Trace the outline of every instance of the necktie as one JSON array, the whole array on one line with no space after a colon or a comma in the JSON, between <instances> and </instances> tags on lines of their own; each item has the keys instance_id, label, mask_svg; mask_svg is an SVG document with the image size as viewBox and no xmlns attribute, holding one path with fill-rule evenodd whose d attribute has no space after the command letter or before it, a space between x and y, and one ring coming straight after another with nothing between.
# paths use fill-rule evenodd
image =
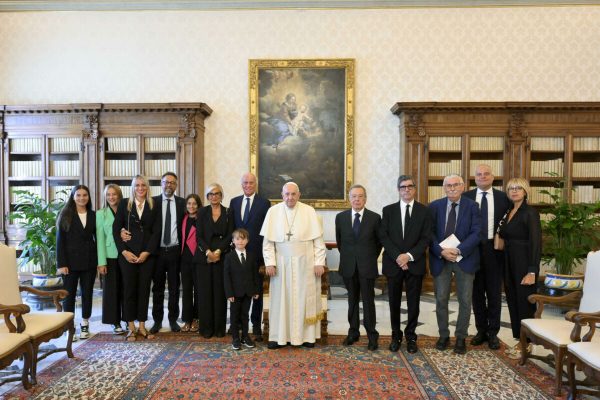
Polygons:
<instances>
[{"instance_id":1,"label":"necktie","mask_svg":"<svg viewBox=\"0 0 600 400\"><path fill-rule=\"evenodd\" d=\"M171 220L170 199L166 199L167 203L165 217L165 222L163 230L163 241L165 246L169 246L171 243Z\"/></svg>"},{"instance_id":2,"label":"necktie","mask_svg":"<svg viewBox=\"0 0 600 400\"><path fill-rule=\"evenodd\" d=\"M358 238L360 229L360 215L359 213L355 213L355 216L353 224L353 230L355 238Z\"/></svg>"},{"instance_id":3,"label":"necktie","mask_svg":"<svg viewBox=\"0 0 600 400\"><path fill-rule=\"evenodd\" d=\"M241 256L241 264L244 265L245 265L246 261L244 253L241 253L240 258Z\"/></svg>"},{"instance_id":4,"label":"necktie","mask_svg":"<svg viewBox=\"0 0 600 400\"><path fill-rule=\"evenodd\" d=\"M246 225L249 219L250 203L250 198L248 197L246 197L246 203L244 211L243 220L243 224Z\"/></svg>"},{"instance_id":5,"label":"necktie","mask_svg":"<svg viewBox=\"0 0 600 400\"><path fill-rule=\"evenodd\" d=\"M457 204L453 202L451 205L451 209L448 215L445 232L444 234L444 238L446 238L452 234L454 233L456 226L456 208Z\"/></svg>"},{"instance_id":6,"label":"necktie","mask_svg":"<svg viewBox=\"0 0 600 400\"><path fill-rule=\"evenodd\" d=\"M480 205L480 209L482 218L482 241L486 241L488 238L488 211L487 192L482 192L482 196Z\"/></svg>"},{"instance_id":7,"label":"necktie","mask_svg":"<svg viewBox=\"0 0 600 400\"><path fill-rule=\"evenodd\" d=\"M406 232L406 230L410 221L410 206L408 203L406 206L404 222L403 231L403 236Z\"/></svg>"}]
</instances>

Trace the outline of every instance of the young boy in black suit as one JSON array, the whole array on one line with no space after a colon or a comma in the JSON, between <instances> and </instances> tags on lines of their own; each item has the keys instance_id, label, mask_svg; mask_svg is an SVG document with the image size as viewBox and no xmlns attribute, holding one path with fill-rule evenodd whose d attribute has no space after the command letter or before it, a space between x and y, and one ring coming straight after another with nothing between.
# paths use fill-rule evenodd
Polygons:
<instances>
[{"instance_id":1,"label":"young boy in black suit","mask_svg":"<svg viewBox=\"0 0 600 400\"><path fill-rule=\"evenodd\" d=\"M249 233L244 229L240 228L235 230L232 235L235 247L235 251L227 253L224 262L224 276L225 294L230 303L230 312L231 330L233 338L232 348L236 350L240 349L242 344L250 349L256 346L248 334L249 310L252 298L257 299L259 295L259 290L260 280L258 272L257 258L254 254L246 251L246 247L248 243ZM241 340L239 335L240 327L240 321L242 333Z\"/></svg>"}]
</instances>

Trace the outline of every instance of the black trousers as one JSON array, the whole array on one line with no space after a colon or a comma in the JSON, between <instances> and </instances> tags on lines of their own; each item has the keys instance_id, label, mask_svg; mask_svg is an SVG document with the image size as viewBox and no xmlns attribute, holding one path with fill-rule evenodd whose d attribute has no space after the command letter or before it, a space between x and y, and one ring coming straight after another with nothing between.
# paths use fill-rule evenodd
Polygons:
<instances>
[{"instance_id":1,"label":"black trousers","mask_svg":"<svg viewBox=\"0 0 600 400\"><path fill-rule=\"evenodd\" d=\"M195 270L199 268L199 264L193 264L191 258L182 257L181 266L182 305L182 320L186 323L191 323L194 319L198 319L199 305L197 300L198 284L197 274Z\"/></svg>"},{"instance_id":2,"label":"black trousers","mask_svg":"<svg viewBox=\"0 0 600 400\"><path fill-rule=\"evenodd\" d=\"M103 281L102 317L102 323L105 324L116 325L121 323L123 312L123 286L120 268L118 264L118 260L109 258L107 261L107 273L102 277Z\"/></svg>"},{"instance_id":3,"label":"black trousers","mask_svg":"<svg viewBox=\"0 0 600 400\"><path fill-rule=\"evenodd\" d=\"M359 313L359 301L362 297L363 309L363 323L368 337L370 341L377 341L379 334L376 329L376 314L374 298L374 289L375 279L371 279L360 276L356 269L352 278L343 278L345 286L348 291L348 321L350 326L348 332L348 336L353 337L359 337L360 334L359 329L360 322Z\"/></svg>"},{"instance_id":4,"label":"black trousers","mask_svg":"<svg viewBox=\"0 0 600 400\"><path fill-rule=\"evenodd\" d=\"M240 328L242 331L242 338L245 338L248 334L248 324L249 320L248 315L252 298L246 295L242 297L235 297L235 301L232 303L230 303L230 316L232 337L234 340L240 338L239 334Z\"/></svg>"},{"instance_id":5,"label":"black trousers","mask_svg":"<svg viewBox=\"0 0 600 400\"><path fill-rule=\"evenodd\" d=\"M130 264L121 254L118 258L123 282L124 298L124 308L123 319L127 322L140 321L145 322L148 318L148 311L150 290L151 282L154 270L155 258L151 255L143 264Z\"/></svg>"},{"instance_id":6,"label":"black trousers","mask_svg":"<svg viewBox=\"0 0 600 400\"><path fill-rule=\"evenodd\" d=\"M153 301L152 314L154 322L161 324L164 316L164 298L165 286L167 283L168 293L168 319L170 323L175 323L179 317L180 259L181 246L172 246L167 248L161 247L156 262L152 279L152 295Z\"/></svg>"},{"instance_id":7,"label":"black trousers","mask_svg":"<svg viewBox=\"0 0 600 400\"><path fill-rule=\"evenodd\" d=\"M262 328L261 321L262 323L263 303L263 294L262 279L262 275L260 275L261 280L259 296L257 299L252 298L251 302L252 302L250 319L252 323L253 329L256 330L260 329L262 332Z\"/></svg>"},{"instance_id":8,"label":"black trousers","mask_svg":"<svg viewBox=\"0 0 600 400\"><path fill-rule=\"evenodd\" d=\"M392 337L400 341L403 336L400 326L400 314L403 286L403 284L406 288L406 293L408 312L406 327L404 331L407 340L417 340L416 329L420 312L420 298L422 286L423 275L416 275L411 273L407 270L400 270L398 274L392 277L387 277L388 283L388 291L390 315L390 319L392 331Z\"/></svg>"},{"instance_id":9,"label":"black trousers","mask_svg":"<svg viewBox=\"0 0 600 400\"><path fill-rule=\"evenodd\" d=\"M227 300L225 296L224 285L223 261L217 263L201 264L197 267L198 281L197 301L199 308L199 326L201 335L224 335L226 330Z\"/></svg>"},{"instance_id":10,"label":"black trousers","mask_svg":"<svg viewBox=\"0 0 600 400\"><path fill-rule=\"evenodd\" d=\"M493 245L493 240L487 240L480 245L480 269L476 272L473 285L472 306L475 318L475 324L478 332L486 333L489 335L497 335L500 329L501 309L501 292L504 270L504 256L503 252L494 250Z\"/></svg>"},{"instance_id":11,"label":"black trousers","mask_svg":"<svg viewBox=\"0 0 600 400\"><path fill-rule=\"evenodd\" d=\"M507 261L505 265L505 289L506 299L509 311L510 318L513 337L518 340L520 336L521 320L529 318L533 318L536 309L534 304L528 302L528 296L537 292L537 285L521 285L521 281L528 272L526 262L519 264L510 265Z\"/></svg>"},{"instance_id":12,"label":"black trousers","mask_svg":"<svg viewBox=\"0 0 600 400\"><path fill-rule=\"evenodd\" d=\"M97 272L95 268L82 271L76 271L70 270L68 275L63 275L64 288L68 291L68 296L64 299L63 304L64 311L71 312L75 312L75 303L78 284L81 288L82 308L82 319L89 319L92 311L93 287Z\"/></svg>"}]
</instances>

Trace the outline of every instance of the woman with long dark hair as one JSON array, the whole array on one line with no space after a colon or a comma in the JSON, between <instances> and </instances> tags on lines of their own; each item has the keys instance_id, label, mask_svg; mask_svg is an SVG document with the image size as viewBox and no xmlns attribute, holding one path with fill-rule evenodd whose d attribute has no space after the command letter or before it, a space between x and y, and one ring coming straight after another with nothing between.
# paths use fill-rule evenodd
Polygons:
<instances>
[{"instance_id":1,"label":"woman with long dark hair","mask_svg":"<svg viewBox=\"0 0 600 400\"><path fill-rule=\"evenodd\" d=\"M104 278L103 287L102 310L102 323L112 325L114 334L122 334L125 332L121 326L123 302L123 288L121 274L118 263L118 253L113 234L113 224L119 202L122 200L122 192L120 187L114 183L110 183L105 187L103 195L105 204L105 207L96 212L96 232L98 252L98 273Z\"/></svg>"},{"instance_id":2,"label":"woman with long dark hair","mask_svg":"<svg viewBox=\"0 0 600 400\"><path fill-rule=\"evenodd\" d=\"M214 183L207 187L206 194L209 204L200 210L197 222L197 239L199 247L194 259L199 263L198 270L198 281L200 286L198 290L199 318L199 333L206 338L215 337L224 337L226 332L226 323L227 303L224 286L224 266L223 262L225 253L230 250L231 236L234 229L233 217L228 209L222 205L223 191L221 185Z\"/></svg>"},{"instance_id":3,"label":"woman with long dark hair","mask_svg":"<svg viewBox=\"0 0 600 400\"><path fill-rule=\"evenodd\" d=\"M198 329L198 311L199 305L196 299L199 285L197 272L198 264L193 262L194 256L198 248L196 234L196 223L199 209L202 205L200 197L196 194L190 194L185 198L186 212L182 222L182 242L181 265L182 297L182 318L184 325L181 330L184 332L196 332Z\"/></svg>"},{"instance_id":4,"label":"woman with long dark hair","mask_svg":"<svg viewBox=\"0 0 600 400\"><path fill-rule=\"evenodd\" d=\"M82 308L82 321L80 327L80 338L85 339L89 337L89 320L92 310L93 287L96 275L96 267L98 263L96 240L96 218L92 206L89 189L84 185L78 185L73 187L66 203L59 215L57 222L57 272L63 275L65 289L69 292L64 301L64 310L68 312L74 312L78 284L81 288Z\"/></svg>"},{"instance_id":5,"label":"woman with long dark hair","mask_svg":"<svg viewBox=\"0 0 600 400\"><path fill-rule=\"evenodd\" d=\"M154 206L154 202L150 194L148 181L145 177L138 175L132 179L131 188L131 197L121 201L118 206L113 225L113 235L118 251L118 260L121 271L124 291L124 302L123 319L127 322L129 331L126 337L126 341L136 341L136 333L145 338L152 337L146 329L145 324L148 312L150 289L154 266L154 258L150 256L155 252L159 243L161 230L161 219L155 210L159 209ZM124 241L120 234L123 229L129 233L129 240ZM139 326L136 330L135 321L139 321Z\"/></svg>"}]
</instances>

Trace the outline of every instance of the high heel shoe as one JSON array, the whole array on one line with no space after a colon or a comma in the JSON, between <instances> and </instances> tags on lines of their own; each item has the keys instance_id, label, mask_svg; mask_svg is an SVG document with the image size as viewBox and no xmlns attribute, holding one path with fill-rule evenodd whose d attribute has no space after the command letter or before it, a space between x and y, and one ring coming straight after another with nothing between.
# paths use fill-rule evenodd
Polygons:
<instances>
[{"instance_id":1,"label":"high heel shoe","mask_svg":"<svg viewBox=\"0 0 600 400\"><path fill-rule=\"evenodd\" d=\"M138 329L138 334L146 339L153 339L155 336L144 329L145 330Z\"/></svg>"},{"instance_id":2,"label":"high heel shoe","mask_svg":"<svg viewBox=\"0 0 600 400\"><path fill-rule=\"evenodd\" d=\"M190 332L191 328L190 324L186 322L181 328L181 331L184 332Z\"/></svg>"},{"instance_id":3,"label":"high heel shoe","mask_svg":"<svg viewBox=\"0 0 600 400\"><path fill-rule=\"evenodd\" d=\"M136 341L136 330L129 330L126 335L125 338L126 341L128 342L132 342Z\"/></svg>"}]
</instances>

